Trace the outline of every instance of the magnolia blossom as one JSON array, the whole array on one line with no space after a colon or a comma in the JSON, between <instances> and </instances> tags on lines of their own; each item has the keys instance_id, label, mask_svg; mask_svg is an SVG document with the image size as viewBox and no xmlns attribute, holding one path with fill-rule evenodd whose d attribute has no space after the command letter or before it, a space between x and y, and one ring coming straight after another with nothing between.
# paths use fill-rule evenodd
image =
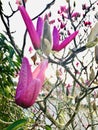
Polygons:
<instances>
[{"instance_id":1,"label":"magnolia blossom","mask_svg":"<svg viewBox=\"0 0 98 130\"><path fill-rule=\"evenodd\" d=\"M22 16L25 23L31 39L33 45L35 49L39 49L41 46L41 38L42 40L44 36L42 36L42 34L44 30L44 23L45 23L42 18L39 17L37 22L37 26L36 28L38 29L35 29L31 19L30 18L24 7L24 6L19 5L18 8L20 11ZM53 32L53 41L51 41L53 46L52 50L56 51L60 51L62 49L66 47L66 45L67 45L75 38L78 33L78 31L76 31L69 36L70 37L64 38L66 39L59 44L59 40L58 35L59 35L56 27L54 27ZM45 39L46 42L48 39ZM49 33L49 30L45 30L48 31Z\"/></svg>"},{"instance_id":2,"label":"magnolia blossom","mask_svg":"<svg viewBox=\"0 0 98 130\"><path fill-rule=\"evenodd\" d=\"M83 10L87 10L89 8L86 4L82 4L82 8Z\"/></svg>"},{"instance_id":3,"label":"magnolia blossom","mask_svg":"<svg viewBox=\"0 0 98 130\"><path fill-rule=\"evenodd\" d=\"M76 31L64 40L60 43L59 42L59 35L58 31L56 27L54 27L53 34L53 50L59 51L63 49L65 47L75 38L78 33L78 31Z\"/></svg>"},{"instance_id":4,"label":"magnolia blossom","mask_svg":"<svg viewBox=\"0 0 98 130\"><path fill-rule=\"evenodd\" d=\"M33 49L30 45L29 50L29 52L32 53Z\"/></svg>"},{"instance_id":5,"label":"magnolia blossom","mask_svg":"<svg viewBox=\"0 0 98 130\"><path fill-rule=\"evenodd\" d=\"M90 26L92 23L89 21L84 21L84 25L86 26Z\"/></svg>"},{"instance_id":6,"label":"magnolia blossom","mask_svg":"<svg viewBox=\"0 0 98 130\"><path fill-rule=\"evenodd\" d=\"M31 65L30 65L28 60L25 56L22 61L22 64L19 76L19 80L16 91L15 100L16 104L17 104L22 107L25 108L27 108L33 105L34 104L41 89L44 81L45 75L45 71L48 65L48 60L44 60L43 62L39 64L37 68L35 69L33 73L32 73L31 69Z\"/></svg>"},{"instance_id":7,"label":"magnolia blossom","mask_svg":"<svg viewBox=\"0 0 98 130\"><path fill-rule=\"evenodd\" d=\"M64 6L60 6L60 9L58 10L58 14L67 13L68 12L68 8L66 8L65 4Z\"/></svg>"},{"instance_id":8,"label":"magnolia blossom","mask_svg":"<svg viewBox=\"0 0 98 130\"><path fill-rule=\"evenodd\" d=\"M25 6L19 5L18 8L20 11L22 16L25 23L30 37L34 47L36 49L40 48L40 37L39 36L41 35L41 31L42 25L40 25L44 23L40 20L43 20L39 18L38 21L38 23L41 23L39 24L37 24L37 28L35 31L35 28L30 17L29 16L25 8L23 7Z\"/></svg>"},{"instance_id":9,"label":"magnolia blossom","mask_svg":"<svg viewBox=\"0 0 98 130\"><path fill-rule=\"evenodd\" d=\"M79 12L76 12L72 13L71 17L78 18L76 17L80 17L80 13Z\"/></svg>"}]
</instances>

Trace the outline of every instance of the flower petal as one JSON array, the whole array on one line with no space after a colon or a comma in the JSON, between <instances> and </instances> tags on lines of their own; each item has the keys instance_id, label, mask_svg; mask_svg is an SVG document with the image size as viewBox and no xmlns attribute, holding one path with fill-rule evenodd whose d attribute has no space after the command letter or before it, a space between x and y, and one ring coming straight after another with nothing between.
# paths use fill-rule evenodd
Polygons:
<instances>
[{"instance_id":1,"label":"flower petal","mask_svg":"<svg viewBox=\"0 0 98 130\"><path fill-rule=\"evenodd\" d=\"M15 101L17 104L18 105L24 108L27 108L33 105L34 104L41 89L41 83L39 79L36 79L32 80L32 82L30 82L29 86L26 87L26 89L24 89L21 91L22 90L18 91L18 96L16 96Z\"/></svg>"},{"instance_id":2,"label":"flower petal","mask_svg":"<svg viewBox=\"0 0 98 130\"><path fill-rule=\"evenodd\" d=\"M22 61L22 66L21 66L20 74L19 74L19 83L18 83L18 89L22 89L22 87L24 88L24 87L26 87L32 79L32 72L31 72L31 67L28 60L25 56ZM23 86L21 87L21 86Z\"/></svg>"},{"instance_id":3,"label":"flower petal","mask_svg":"<svg viewBox=\"0 0 98 130\"><path fill-rule=\"evenodd\" d=\"M57 29L54 25L53 34L53 46L52 50L58 50L59 40L59 34Z\"/></svg>"},{"instance_id":4,"label":"flower petal","mask_svg":"<svg viewBox=\"0 0 98 130\"><path fill-rule=\"evenodd\" d=\"M42 63L38 65L39 66L35 69L33 73L33 77L34 79L37 78L41 80L41 84L43 84L45 76L45 70L47 69L48 65L48 60L44 60L43 62L42 60Z\"/></svg>"},{"instance_id":5,"label":"flower petal","mask_svg":"<svg viewBox=\"0 0 98 130\"><path fill-rule=\"evenodd\" d=\"M24 96L24 92L26 91L29 86L29 85L32 80L32 76L31 67L27 58L25 56L22 61L22 64L19 76L19 80L16 91L16 94L15 99L17 103L18 99L20 100L21 96L23 97Z\"/></svg>"},{"instance_id":6,"label":"flower petal","mask_svg":"<svg viewBox=\"0 0 98 130\"><path fill-rule=\"evenodd\" d=\"M56 51L59 51L66 47L76 36L78 33L78 31L76 31L73 33L68 37L60 44L59 45L57 49L56 47Z\"/></svg>"},{"instance_id":7,"label":"flower petal","mask_svg":"<svg viewBox=\"0 0 98 130\"><path fill-rule=\"evenodd\" d=\"M40 47L40 40L38 35L35 29L31 19L30 18L25 8L23 7L25 6L18 6L18 8L20 11L22 16L27 28L29 34L33 45L35 49L41 48Z\"/></svg>"},{"instance_id":8,"label":"flower petal","mask_svg":"<svg viewBox=\"0 0 98 130\"><path fill-rule=\"evenodd\" d=\"M43 32L43 28L44 22L42 18L40 17L38 17L36 30L39 36L40 39L41 37Z\"/></svg>"}]
</instances>

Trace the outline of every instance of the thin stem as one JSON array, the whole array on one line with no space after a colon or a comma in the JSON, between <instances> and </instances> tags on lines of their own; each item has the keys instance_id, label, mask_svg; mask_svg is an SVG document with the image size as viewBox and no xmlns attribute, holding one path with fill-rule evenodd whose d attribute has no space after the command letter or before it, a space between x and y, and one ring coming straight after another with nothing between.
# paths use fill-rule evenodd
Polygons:
<instances>
[{"instance_id":1,"label":"thin stem","mask_svg":"<svg viewBox=\"0 0 98 130\"><path fill-rule=\"evenodd\" d=\"M19 50L16 46L14 41L11 35L10 30L5 21L2 13L0 14L1 18L1 19L6 29L8 37L9 37L11 43L15 50L18 54L21 58L21 54Z\"/></svg>"},{"instance_id":2,"label":"thin stem","mask_svg":"<svg viewBox=\"0 0 98 130\"><path fill-rule=\"evenodd\" d=\"M62 129L64 126L58 123L53 117L53 116L50 115L48 111L45 111L44 106L40 103L38 103L38 104L40 108L44 113L46 116L56 127L61 129L62 130Z\"/></svg>"}]
</instances>

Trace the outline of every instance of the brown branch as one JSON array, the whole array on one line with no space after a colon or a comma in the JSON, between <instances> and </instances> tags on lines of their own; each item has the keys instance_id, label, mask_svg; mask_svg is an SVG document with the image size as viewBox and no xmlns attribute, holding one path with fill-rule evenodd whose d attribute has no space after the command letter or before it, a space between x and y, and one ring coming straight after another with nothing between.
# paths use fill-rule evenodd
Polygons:
<instances>
[{"instance_id":1,"label":"brown branch","mask_svg":"<svg viewBox=\"0 0 98 130\"><path fill-rule=\"evenodd\" d=\"M48 111L46 111L43 105L39 102L38 104L40 108L48 119L58 128L61 130L63 129L64 125L59 124L53 117L53 116L50 115Z\"/></svg>"},{"instance_id":2,"label":"brown branch","mask_svg":"<svg viewBox=\"0 0 98 130\"><path fill-rule=\"evenodd\" d=\"M7 34L10 40L10 42L19 56L21 57L21 54L20 50L16 47L15 43L11 35L10 29L9 28L6 23L4 19L4 17L2 13L0 13L1 19L4 25L7 32Z\"/></svg>"}]
</instances>

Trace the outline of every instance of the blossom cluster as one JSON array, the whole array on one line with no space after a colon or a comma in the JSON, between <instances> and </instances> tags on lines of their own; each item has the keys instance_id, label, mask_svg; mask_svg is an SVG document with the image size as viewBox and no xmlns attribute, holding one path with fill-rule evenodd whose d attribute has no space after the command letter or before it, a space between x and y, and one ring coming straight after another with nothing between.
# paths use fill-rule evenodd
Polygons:
<instances>
[{"instance_id":1,"label":"blossom cluster","mask_svg":"<svg viewBox=\"0 0 98 130\"><path fill-rule=\"evenodd\" d=\"M26 10L26 9L23 5L21 1L17 0L16 2L18 6L18 8L20 12L26 26L28 32L34 49L36 50L40 49L39 50L43 51L44 54L48 57L51 51L59 51L66 47L76 36L78 33L78 31L76 31L71 34L67 37L60 43L58 42L60 41L59 39L60 35L58 30L56 26L53 27L52 36L51 34L49 21L46 17L46 19L41 18L43 17L38 17L37 19L37 23L36 28L35 28L31 18ZM49 64L47 59L44 59L38 66L34 71L33 73L31 70L31 66L28 59L29 58L23 57L22 62L21 69L20 69L18 85L17 86L15 99L16 103L22 107L27 108L33 105L35 102L42 88L44 82L45 76L45 72ZM65 11L65 8L62 7L61 12ZM79 14L72 14L72 17L77 17L75 16Z\"/></svg>"}]
</instances>

